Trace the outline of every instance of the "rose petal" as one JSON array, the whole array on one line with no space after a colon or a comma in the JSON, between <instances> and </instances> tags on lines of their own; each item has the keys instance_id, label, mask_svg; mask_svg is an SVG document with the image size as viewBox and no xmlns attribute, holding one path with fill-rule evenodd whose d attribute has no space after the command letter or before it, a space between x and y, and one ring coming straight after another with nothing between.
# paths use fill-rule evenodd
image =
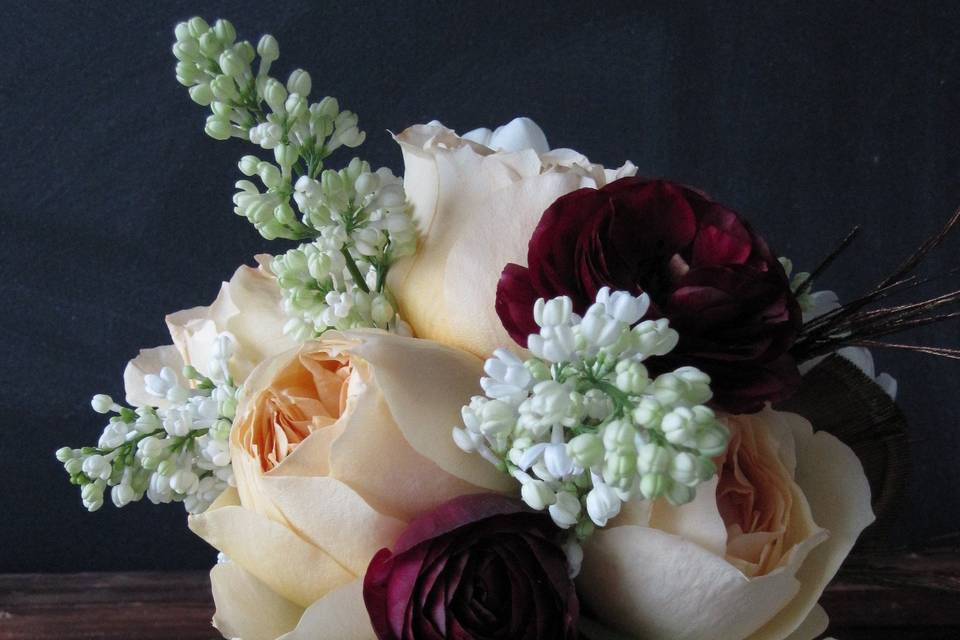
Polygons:
<instances>
[{"instance_id":1,"label":"rose petal","mask_svg":"<svg viewBox=\"0 0 960 640\"><path fill-rule=\"evenodd\" d=\"M829 625L829 618L826 612L820 605L816 605L810 612L802 624L784 640L813 640L820 637L826 630ZM747 640L754 640L753 636Z\"/></svg>"},{"instance_id":2,"label":"rose petal","mask_svg":"<svg viewBox=\"0 0 960 640\"><path fill-rule=\"evenodd\" d=\"M727 529L716 507L717 477L697 486L694 500L686 505L676 507L663 500L656 501L653 506L649 526L662 531L673 534L696 543L705 549L721 557L725 555L727 540Z\"/></svg>"},{"instance_id":3,"label":"rose petal","mask_svg":"<svg viewBox=\"0 0 960 640\"><path fill-rule=\"evenodd\" d=\"M870 489L860 461L851 449L827 432L814 432L809 422L797 415L784 413L784 417L793 431L797 447L797 483L803 491L815 521L830 532L829 540L812 552L796 574L801 586L798 593L784 609L751 640L781 640L802 624L852 548L860 534L874 519L870 499Z\"/></svg>"},{"instance_id":4,"label":"rose petal","mask_svg":"<svg viewBox=\"0 0 960 640\"><path fill-rule=\"evenodd\" d=\"M480 393L479 380L482 375L482 361L468 353L431 342L379 332L345 332L347 338L354 338L359 343L350 350L371 365L376 383L383 395L383 399L404 438L415 451L449 474L479 488L494 491L507 491L515 488L515 481L478 456L465 453L457 447L450 434L452 427L461 423L460 409L471 397ZM380 444L384 457L365 459L390 461L394 453L386 446ZM416 374L411 374L411 362L417 362ZM358 433L353 436L361 439L364 434ZM358 409L363 409L363 403L358 401ZM334 448L342 444L339 439Z\"/></svg>"},{"instance_id":5,"label":"rose petal","mask_svg":"<svg viewBox=\"0 0 960 640\"><path fill-rule=\"evenodd\" d=\"M266 497L272 501L293 531L327 553L355 575L362 575L376 551L393 543L404 529L405 522L378 513L347 485L333 478L325 477L284 477L272 472L261 478L260 485Z\"/></svg>"},{"instance_id":6,"label":"rose petal","mask_svg":"<svg viewBox=\"0 0 960 640\"><path fill-rule=\"evenodd\" d=\"M578 580L584 598L602 620L638 637L670 638L674 640L732 640L746 637L765 623L794 597L802 587L794 575L812 548L823 541L825 534L811 537L794 550L787 565L767 575L749 580L729 562L694 543L651 528L624 526L597 531L586 545L583 568Z\"/></svg>"},{"instance_id":7,"label":"rose petal","mask_svg":"<svg viewBox=\"0 0 960 640\"><path fill-rule=\"evenodd\" d=\"M248 640L272 640L294 628L300 619L304 609L281 597L262 582L233 562L217 564L211 571L210 576L213 596L216 607L213 623L224 637Z\"/></svg>"},{"instance_id":8,"label":"rose petal","mask_svg":"<svg viewBox=\"0 0 960 640\"><path fill-rule=\"evenodd\" d=\"M276 640L316 640L321 637L339 640L375 640L376 636L371 626L369 617L363 603L362 590L362 580L358 579L350 583L332 591L308 607L294 630Z\"/></svg>"},{"instance_id":9,"label":"rose petal","mask_svg":"<svg viewBox=\"0 0 960 640\"><path fill-rule=\"evenodd\" d=\"M188 518L188 524L191 530L245 569L282 597L299 606L306 607L333 589L349 582L355 577L323 550L311 544L284 526L248 509L238 506L222 506Z\"/></svg>"},{"instance_id":10,"label":"rose petal","mask_svg":"<svg viewBox=\"0 0 960 640\"><path fill-rule=\"evenodd\" d=\"M184 361L206 374L216 336L224 331L235 339L232 373L237 382L242 382L254 367L264 359L295 347L296 343L284 335L283 327L287 319L281 307L282 295L274 277L263 268L240 266L228 282L224 282L216 299L209 307L200 306L168 315L166 319L169 331ZM267 264L262 256L257 256L262 264Z\"/></svg>"},{"instance_id":11,"label":"rose petal","mask_svg":"<svg viewBox=\"0 0 960 640\"><path fill-rule=\"evenodd\" d=\"M396 138L404 154L405 170L404 184L423 240L416 255L391 269L390 284L399 301L401 314L410 324L418 336L463 348L483 357L510 341L497 316L494 308L497 279L507 263L526 264L527 241L546 207L559 196L586 185L595 186L607 176L601 167L559 163L572 160L568 154L554 154L545 160L530 149L509 153L494 153L488 148L466 141L440 125L410 127Z\"/></svg>"}]
</instances>

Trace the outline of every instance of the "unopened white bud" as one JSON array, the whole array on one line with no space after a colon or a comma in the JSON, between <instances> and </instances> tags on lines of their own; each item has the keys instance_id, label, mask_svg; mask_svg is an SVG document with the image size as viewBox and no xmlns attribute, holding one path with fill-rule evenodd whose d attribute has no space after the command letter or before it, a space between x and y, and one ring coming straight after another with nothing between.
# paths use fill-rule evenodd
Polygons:
<instances>
[{"instance_id":1,"label":"unopened white bud","mask_svg":"<svg viewBox=\"0 0 960 640\"><path fill-rule=\"evenodd\" d=\"M606 525L609 519L616 517L620 511L622 503L614 490L601 482L594 485L593 489L587 494L586 501L587 512L592 521L598 526L602 527Z\"/></svg>"},{"instance_id":2,"label":"unopened white bud","mask_svg":"<svg viewBox=\"0 0 960 640\"><path fill-rule=\"evenodd\" d=\"M616 371L615 385L623 392L632 395L640 395L648 385L650 381L646 367L642 364L638 362L627 360L618 361L615 371Z\"/></svg>"},{"instance_id":3,"label":"unopened white bud","mask_svg":"<svg viewBox=\"0 0 960 640\"><path fill-rule=\"evenodd\" d=\"M217 116L211 114L207 119L204 131L210 137L217 140L226 140L230 138L232 134L232 124L227 120L221 119Z\"/></svg>"},{"instance_id":4,"label":"unopened white bud","mask_svg":"<svg viewBox=\"0 0 960 640\"><path fill-rule=\"evenodd\" d=\"M98 394L93 396L91 401L91 405L94 411L101 414L108 414L115 406L113 399L108 395L102 394Z\"/></svg>"},{"instance_id":5,"label":"unopened white bud","mask_svg":"<svg viewBox=\"0 0 960 640\"><path fill-rule=\"evenodd\" d=\"M700 480L699 473L700 467L699 462L697 457L687 452L680 452L675 455L670 463L669 472L670 477L676 482L684 485L695 486Z\"/></svg>"},{"instance_id":6,"label":"unopened white bud","mask_svg":"<svg viewBox=\"0 0 960 640\"><path fill-rule=\"evenodd\" d=\"M601 438L594 434L581 434L571 439L567 444L569 455L582 467L587 469L602 462L605 450L603 442Z\"/></svg>"},{"instance_id":7,"label":"unopened white bud","mask_svg":"<svg viewBox=\"0 0 960 640\"><path fill-rule=\"evenodd\" d=\"M272 78L267 81L264 91L264 97L271 109L277 113L285 113L285 109L284 105L288 95L284 86L277 80Z\"/></svg>"},{"instance_id":8,"label":"unopened white bud","mask_svg":"<svg viewBox=\"0 0 960 640\"><path fill-rule=\"evenodd\" d=\"M637 456L637 471L642 475L653 473L660 474L667 472L670 466L672 455L668 449L654 443L649 443L639 448Z\"/></svg>"},{"instance_id":9,"label":"unopened white bud","mask_svg":"<svg viewBox=\"0 0 960 640\"><path fill-rule=\"evenodd\" d=\"M272 35L267 34L262 36L257 46L257 52L263 60L272 62L279 58L279 45L277 41Z\"/></svg>"},{"instance_id":10,"label":"unopened white bud","mask_svg":"<svg viewBox=\"0 0 960 640\"><path fill-rule=\"evenodd\" d=\"M247 65L239 54L232 49L221 53L218 59L219 66L223 73L236 78L241 77L246 69Z\"/></svg>"},{"instance_id":11,"label":"unopened white bud","mask_svg":"<svg viewBox=\"0 0 960 640\"><path fill-rule=\"evenodd\" d=\"M619 322L632 325L639 321L646 313L650 303L648 294L642 294L636 297L625 291L612 292L608 287L604 287L597 293L596 301L604 305L606 314Z\"/></svg>"},{"instance_id":12,"label":"unopened white bud","mask_svg":"<svg viewBox=\"0 0 960 640\"><path fill-rule=\"evenodd\" d=\"M193 472L186 469L181 469L172 474L170 478L170 486L175 492L186 495L195 493L199 485L199 477Z\"/></svg>"},{"instance_id":13,"label":"unopened white bud","mask_svg":"<svg viewBox=\"0 0 960 640\"><path fill-rule=\"evenodd\" d=\"M696 446L702 455L712 457L722 455L726 450L729 439L729 432L720 422L716 422L711 425L702 429L696 436Z\"/></svg>"},{"instance_id":14,"label":"unopened white bud","mask_svg":"<svg viewBox=\"0 0 960 640\"><path fill-rule=\"evenodd\" d=\"M556 497L556 501L549 508L549 512L553 520L557 526L563 529L569 528L577 523L581 510L581 505L579 500L575 494L567 492L559 492Z\"/></svg>"},{"instance_id":15,"label":"unopened white bud","mask_svg":"<svg viewBox=\"0 0 960 640\"><path fill-rule=\"evenodd\" d=\"M376 325L380 327L386 327L395 315L394 307L386 297L387 296L379 295L371 302L371 318Z\"/></svg>"},{"instance_id":16,"label":"unopened white bud","mask_svg":"<svg viewBox=\"0 0 960 640\"><path fill-rule=\"evenodd\" d=\"M559 325L568 323L572 315L572 300L566 296L561 296L548 301L541 298L536 301L534 308L534 317L537 324L542 327Z\"/></svg>"},{"instance_id":17,"label":"unopened white bud","mask_svg":"<svg viewBox=\"0 0 960 640\"><path fill-rule=\"evenodd\" d=\"M523 483L521 487L521 496L524 502L532 508L539 511L544 509L556 502L557 496L542 480L532 479Z\"/></svg>"},{"instance_id":18,"label":"unopened white bud","mask_svg":"<svg viewBox=\"0 0 960 640\"><path fill-rule=\"evenodd\" d=\"M288 91L292 94L297 94L305 98L308 96L311 90L311 77L309 73L302 69L295 69L288 78L287 85Z\"/></svg>"},{"instance_id":19,"label":"unopened white bud","mask_svg":"<svg viewBox=\"0 0 960 640\"><path fill-rule=\"evenodd\" d=\"M695 496L695 489L691 486L685 485L678 482L672 482L666 491L666 498L673 506L681 506L692 501Z\"/></svg>"},{"instance_id":20,"label":"unopened white bud","mask_svg":"<svg viewBox=\"0 0 960 640\"><path fill-rule=\"evenodd\" d=\"M693 413L688 407L677 407L663 417L661 424L661 428L667 440L671 443L677 445L684 445L691 442L694 438L696 427Z\"/></svg>"},{"instance_id":21,"label":"unopened white bud","mask_svg":"<svg viewBox=\"0 0 960 640\"><path fill-rule=\"evenodd\" d=\"M641 493L647 500L654 500L662 496L670 487L670 480L666 475L655 473L650 473L642 476L639 487Z\"/></svg>"}]
</instances>

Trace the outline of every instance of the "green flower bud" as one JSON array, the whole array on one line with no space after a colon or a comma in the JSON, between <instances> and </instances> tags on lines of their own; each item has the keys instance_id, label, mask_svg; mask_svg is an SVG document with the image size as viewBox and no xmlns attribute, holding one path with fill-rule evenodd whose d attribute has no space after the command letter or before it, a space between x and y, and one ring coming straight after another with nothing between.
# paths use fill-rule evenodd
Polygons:
<instances>
[{"instance_id":1,"label":"green flower bud","mask_svg":"<svg viewBox=\"0 0 960 640\"><path fill-rule=\"evenodd\" d=\"M699 474L700 468L698 457L686 452L680 452L675 455L669 465L669 476L677 483L689 486L695 486L700 480Z\"/></svg>"},{"instance_id":2,"label":"green flower bud","mask_svg":"<svg viewBox=\"0 0 960 640\"><path fill-rule=\"evenodd\" d=\"M230 122L222 119L214 115L207 117L205 129L205 133L216 140L226 140L230 138L232 131Z\"/></svg>"},{"instance_id":3,"label":"green flower bud","mask_svg":"<svg viewBox=\"0 0 960 640\"><path fill-rule=\"evenodd\" d=\"M636 431L632 424L625 420L614 420L606 425L603 430L603 445L609 451L632 452L634 445L634 440Z\"/></svg>"},{"instance_id":4,"label":"green flower bud","mask_svg":"<svg viewBox=\"0 0 960 640\"><path fill-rule=\"evenodd\" d=\"M272 35L267 34L262 36L257 46L257 52L263 60L272 62L279 58L279 45L277 41Z\"/></svg>"},{"instance_id":5,"label":"green flower bud","mask_svg":"<svg viewBox=\"0 0 960 640\"><path fill-rule=\"evenodd\" d=\"M70 460L74 458L73 450L69 447L62 447L56 451L55 455L58 461L65 463Z\"/></svg>"},{"instance_id":6,"label":"green flower bud","mask_svg":"<svg viewBox=\"0 0 960 640\"><path fill-rule=\"evenodd\" d=\"M67 473L71 476L75 476L82 473L82 467L83 463L80 458L73 458L64 462L64 467Z\"/></svg>"},{"instance_id":7,"label":"green flower bud","mask_svg":"<svg viewBox=\"0 0 960 640\"><path fill-rule=\"evenodd\" d=\"M277 80L272 78L268 79L264 88L264 98L274 113L285 113L284 105L288 95L284 86Z\"/></svg>"},{"instance_id":8,"label":"green flower bud","mask_svg":"<svg viewBox=\"0 0 960 640\"><path fill-rule=\"evenodd\" d=\"M576 524L575 531L578 540L585 540L591 536L595 529L595 525L588 519L584 519Z\"/></svg>"},{"instance_id":9,"label":"green flower bud","mask_svg":"<svg viewBox=\"0 0 960 640\"><path fill-rule=\"evenodd\" d=\"M664 413L664 408L656 399L648 397L642 397L630 414L636 424L649 429L658 429Z\"/></svg>"},{"instance_id":10,"label":"green flower bud","mask_svg":"<svg viewBox=\"0 0 960 640\"><path fill-rule=\"evenodd\" d=\"M274 153L276 161L281 167L286 168L292 167L299 157L299 149L294 145L287 143L277 145L274 149Z\"/></svg>"},{"instance_id":11,"label":"green flower bud","mask_svg":"<svg viewBox=\"0 0 960 640\"><path fill-rule=\"evenodd\" d=\"M314 105L316 111L315 115L332 120L336 118L339 113L339 105L337 99L329 96L323 98L320 102Z\"/></svg>"},{"instance_id":12,"label":"green flower bud","mask_svg":"<svg viewBox=\"0 0 960 640\"><path fill-rule=\"evenodd\" d=\"M192 100L201 106L206 106L210 105L214 98L214 96L209 83L202 83L192 86L189 90L189 95Z\"/></svg>"},{"instance_id":13,"label":"green flower bud","mask_svg":"<svg viewBox=\"0 0 960 640\"><path fill-rule=\"evenodd\" d=\"M223 72L229 76L238 77L242 76L247 67L247 65L240 56L233 50L227 50L220 54L218 61L220 67Z\"/></svg>"},{"instance_id":14,"label":"green flower bud","mask_svg":"<svg viewBox=\"0 0 960 640\"><path fill-rule=\"evenodd\" d=\"M222 101L238 101L240 96L233 78L225 74L220 74L210 84L212 92L216 99Z\"/></svg>"},{"instance_id":15,"label":"green flower bud","mask_svg":"<svg viewBox=\"0 0 960 640\"><path fill-rule=\"evenodd\" d=\"M176 25L174 30L175 36L177 41L181 41L191 37L189 30L189 25L185 22L181 22Z\"/></svg>"},{"instance_id":16,"label":"green flower bud","mask_svg":"<svg viewBox=\"0 0 960 640\"><path fill-rule=\"evenodd\" d=\"M190 19L187 23L190 35L195 38L199 38L209 30L209 24L201 17L197 16Z\"/></svg>"},{"instance_id":17,"label":"green flower bud","mask_svg":"<svg viewBox=\"0 0 960 640\"><path fill-rule=\"evenodd\" d=\"M666 472L670 466L673 455L670 450L654 443L649 443L642 446L639 450L637 456L637 468L639 473L643 475L653 473L658 474L662 474Z\"/></svg>"},{"instance_id":18,"label":"green flower bud","mask_svg":"<svg viewBox=\"0 0 960 640\"><path fill-rule=\"evenodd\" d=\"M669 478L663 474L651 473L641 476L640 487L640 491L645 498L649 500L653 500L662 496L670 487L671 482Z\"/></svg>"},{"instance_id":19,"label":"green flower bud","mask_svg":"<svg viewBox=\"0 0 960 640\"><path fill-rule=\"evenodd\" d=\"M175 462L169 459L164 459L157 467L157 473L162 476L168 476L176 471L176 466Z\"/></svg>"},{"instance_id":20,"label":"green flower bud","mask_svg":"<svg viewBox=\"0 0 960 640\"><path fill-rule=\"evenodd\" d=\"M222 19L218 19L213 26L213 31L223 46L226 47L232 45L236 38L236 32L234 26L228 20Z\"/></svg>"},{"instance_id":21,"label":"green flower bud","mask_svg":"<svg viewBox=\"0 0 960 640\"><path fill-rule=\"evenodd\" d=\"M176 68L176 79L183 85L189 87L193 85L199 76L200 72L194 63L182 61L178 61Z\"/></svg>"},{"instance_id":22,"label":"green flower bud","mask_svg":"<svg viewBox=\"0 0 960 640\"><path fill-rule=\"evenodd\" d=\"M637 468L637 461L636 454L618 453L608 453L606 457L602 475L605 482L613 487L628 490L633 483Z\"/></svg>"},{"instance_id":23,"label":"green flower bud","mask_svg":"<svg viewBox=\"0 0 960 640\"><path fill-rule=\"evenodd\" d=\"M238 163L239 170L246 176L252 176L257 174L260 161L260 159L252 155L244 155Z\"/></svg>"},{"instance_id":24,"label":"green flower bud","mask_svg":"<svg viewBox=\"0 0 960 640\"><path fill-rule=\"evenodd\" d=\"M695 488L676 482L672 482L666 491L665 495L669 503L675 506L681 506L692 501L695 496Z\"/></svg>"},{"instance_id":25,"label":"green flower bud","mask_svg":"<svg viewBox=\"0 0 960 640\"><path fill-rule=\"evenodd\" d=\"M696 437L696 447L703 456L713 457L722 455L726 450L729 439L729 431L723 425L718 422L714 422L713 424L700 430Z\"/></svg>"},{"instance_id":26,"label":"green flower bud","mask_svg":"<svg viewBox=\"0 0 960 640\"><path fill-rule=\"evenodd\" d=\"M178 42L173 45L172 50L174 55L178 60L188 62L195 62L201 55L199 44L194 38L189 38Z\"/></svg>"},{"instance_id":27,"label":"green flower bud","mask_svg":"<svg viewBox=\"0 0 960 640\"><path fill-rule=\"evenodd\" d=\"M210 106L213 113L217 118L228 122L233 114L233 108L228 103L217 101L213 101Z\"/></svg>"},{"instance_id":28,"label":"green flower bud","mask_svg":"<svg viewBox=\"0 0 960 640\"><path fill-rule=\"evenodd\" d=\"M270 163L261 161L258 165L258 170L257 172L264 184L268 188L275 188L280 186L282 182L282 175L279 169L274 165Z\"/></svg>"},{"instance_id":29,"label":"green flower bud","mask_svg":"<svg viewBox=\"0 0 960 640\"><path fill-rule=\"evenodd\" d=\"M623 360L617 363L616 370L615 384L622 392L632 395L638 395L643 392L650 382L647 370L645 366L638 362L627 360Z\"/></svg>"},{"instance_id":30,"label":"green flower bud","mask_svg":"<svg viewBox=\"0 0 960 640\"><path fill-rule=\"evenodd\" d=\"M380 327L386 327L393 318L395 314L393 306L387 298L382 295L377 295L371 303L371 318L376 325Z\"/></svg>"},{"instance_id":31,"label":"green flower bud","mask_svg":"<svg viewBox=\"0 0 960 640\"><path fill-rule=\"evenodd\" d=\"M603 461L605 451L603 441L597 435L591 434L582 434L571 439L567 445L568 453L580 466L586 469L598 464Z\"/></svg>"},{"instance_id":32,"label":"green flower bud","mask_svg":"<svg viewBox=\"0 0 960 640\"><path fill-rule=\"evenodd\" d=\"M300 69L295 69L290 75L287 82L287 88L290 93L294 93L306 98L310 92L311 88L311 79L310 75L307 71Z\"/></svg>"},{"instance_id":33,"label":"green flower bud","mask_svg":"<svg viewBox=\"0 0 960 640\"><path fill-rule=\"evenodd\" d=\"M524 366L530 373L533 378L537 381L544 381L550 379L550 371L548 366L541 360L537 358L532 358L524 362Z\"/></svg>"},{"instance_id":34,"label":"green flower bud","mask_svg":"<svg viewBox=\"0 0 960 640\"><path fill-rule=\"evenodd\" d=\"M216 34L211 31L209 31L199 36L199 46L200 50L205 56L213 58L217 56L222 51L223 47Z\"/></svg>"},{"instance_id":35,"label":"green flower bud","mask_svg":"<svg viewBox=\"0 0 960 640\"><path fill-rule=\"evenodd\" d=\"M288 203L284 202L275 207L273 214L277 221L281 224L288 227L296 225L297 219L295 214Z\"/></svg>"}]
</instances>

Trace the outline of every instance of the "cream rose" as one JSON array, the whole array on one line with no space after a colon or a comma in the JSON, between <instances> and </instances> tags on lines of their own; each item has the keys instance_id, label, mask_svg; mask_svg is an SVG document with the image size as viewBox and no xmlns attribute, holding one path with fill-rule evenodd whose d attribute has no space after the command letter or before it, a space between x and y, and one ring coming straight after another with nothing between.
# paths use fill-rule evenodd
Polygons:
<instances>
[{"instance_id":1,"label":"cream rose","mask_svg":"<svg viewBox=\"0 0 960 640\"><path fill-rule=\"evenodd\" d=\"M602 621L636 637L678 640L810 640L822 633L828 623L825 612L815 603L864 528L873 521L869 486L860 462L852 451L829 433L814 432L810 424L800 416L767 410L759 414L726 418L732 438L717 479L699 489L695 501L677 509L659 501L651 510L633 509L593 535L585 550L583 570L579 578L582 596Z\"/></svg>"},{"instance_id":2,"label":"cream rose","mask_svg":"<svg viewBox=\"0 0 960 640\"><path fill-rule=\"evenodd\" d=\"M461 137L438 123L410 127L395 138L402 148L405 166L404 184L422 238L416 254L390 269L390 285L397 298L404 319L410 323L416 335L470 351L484 358L497 347L513 343L498 319L494 306L497 282L504 267L510 262L526 265L527 243L545 209L560 196L582 187L600 187L617 178L635 174L636 168L629 162L617 170L607 170L572 150L560 149L539 153L532 148L499 152ZM547 147L545 139L537 145Z\"/></svg>"},{"instance_id":3,"label":"cream rose","mask_svg":"<svg viewBox=\"0 0 960 640\"><path fill-rule=\"evenodd\" d=\"M204 513L190 518L190 528L230 559L212 569L211 578L217 610L214 623L225 636L246 640L328 638L347 640L374 637L361 595L361 579L374 552L389 546L412 518L460 494L510 490L511 480L480 458L460 452L449 435L465 399L478 392L483 362L472 355L431 342L374 331L334 333L262 363L248 378L231 437L231 451L237 484Z\"/></svg>"},{"instance_id":4,"label":"cream rose","mask_svg":"<svg viewBox=\"0 0 960 640\"><path fill-rule=\"evenodd\" d=\"M265 359L293 348L296 344L283 334L282 329L287 319L282 310L282 295L275 278L268 270L270 255L257 255L258 267L240 266L228 282L223 282L216 300L209 306L201 306L167 315L166 321L174 344L144 350L129 363L124 373L127 401L134 406L159 403L157 397L148 394L143 381L145 374L158 374L163 367L169 367L179 375L185 363L191 365L205 375L219 335L225 333L231 337L234 351L231 363L231 371L236 383L242 382L255 366Z\"/></svg>"}]
</instances>

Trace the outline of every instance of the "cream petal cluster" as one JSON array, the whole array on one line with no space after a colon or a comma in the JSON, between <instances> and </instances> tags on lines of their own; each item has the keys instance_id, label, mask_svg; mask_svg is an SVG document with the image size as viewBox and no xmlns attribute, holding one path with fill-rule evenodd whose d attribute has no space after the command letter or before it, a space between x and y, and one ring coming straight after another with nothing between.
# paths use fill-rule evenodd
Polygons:
<instances>
[{"instance_id":1,"label":"cream petal cluster","mask_svg":"<svg viewBox=\"0 0 960 640\"><path fill-rule=\"evenodd\" d=\"M512 152L530 149L539 154L547 153L550 149L545 135L542 130L532 119L525 117L518 117L492 131L486 128L477 128L462 135L463 139L472 141L485 146L496 151Z\"/></svg>"},{"instance_id":2,"label":"cream petal cluster","mask_svg":"<svg viewBox=\"0 0 960 640\"><path fill-rule=\"evenodd\" d=\"M485 362L485 376L480 382L486 396L475 396L462 410L462 427L453 428L453 440L465 451L476 453L521 482L521 497L532 509L547 510L557 525L564 529L574 528L581 540L619 514L622 504L636 497L651 500L663 497L675 505L693 501L696 486L710 479L716 471L712 458L725 452L728 433L705 404L711 397L708 376L689 366L651 378L642 362L649 357L666 355L676 346L678 337L665 319L641 321L650 306L649 296L612 291L603 287L582 318L573 312L570 298L537 299L533 316L541 331L527 338L532 358L525 360L500 348Z\"/></svg>"},{"instance_id":3,"label":"cream petal cluster","mask_svg":"<svg viewBox=\"0 0 960 640\"><path fill-rule=\"evenodd\" d=\"M583 566L578 581L582 597L603 622L631 636L689 640L812 640L827 627L826 615L816 602L861 533L873 520L868 483L856 454L830 434L813 431L811 424L799 416L767 410L759 414L724 418L734 437L718 478L701 488L692 502L679 508L666 503L625 505L624 512L586 542Z\"/></svg>"},{"instance_id":4,"label":"cream petal cluster","mask_svg":"<svg viewBox=\"0 0 960 640\"><path fill-rule=\"evenodd\" d=\"M210 572L217 609L215 624L225 636L254 640L325 638L350 640L374 638L361 596L361 579L375 551L390 546L411 519L460 494L509 490L513 482L478 458L464 454L448 439L449 425L457 419L462 398L477 392L482 362L470 354L430 342L374 330L335 332L264 362L248 377L230 441L237 486L201 515L190 517L190 528L230 559Z\"/></svg>"},{"instance_id":5,"label":"cream petal cluster","mask_svg":"<svg viewBox=\"0 0 960 640\"><path fill-rule=\"evenodd\" d=\"M206 376L216 376L208 367L216 352L219 335L224 334L230 337L233 351L230 361L231 372L235 382L240 385L253 368L265 359L293 348L297 344L283 333L283 326L287 319L282 306L282 294L275 277L269 272L271 256L257 255L258 267L240 266L228 282L222 284L219 294L211 305L192 308L168 315L166 321L174 344L134 359L128 364L124 377L128 402L135 405L152 402L151 396L145 393L144 376L158 371L157 363L179 364L171 367L178 372L183 365L190 365Z\"/></svg>"},{"instance_id":6,"label":"cream petal cluster","mask_svg":"<svg viewBox=\"0 0 960 640\"><path fill-rule=\"evenodd\" d=\"M520 148L498 151L464 138L439 123L412 126L395 137L405 157L404 186L421 239L416 254L397 263L389 273L390 288L396 296L402 315L417 336L462 348L485 358L500 345L511 343L494 309L496 285L505 264L526 264L527 244L544 210L559 197L581 187L600 187L620 177L633 175L637 168L629 162L615 170L606 169L569 149Z\"/></svg>"}]
</instances>

